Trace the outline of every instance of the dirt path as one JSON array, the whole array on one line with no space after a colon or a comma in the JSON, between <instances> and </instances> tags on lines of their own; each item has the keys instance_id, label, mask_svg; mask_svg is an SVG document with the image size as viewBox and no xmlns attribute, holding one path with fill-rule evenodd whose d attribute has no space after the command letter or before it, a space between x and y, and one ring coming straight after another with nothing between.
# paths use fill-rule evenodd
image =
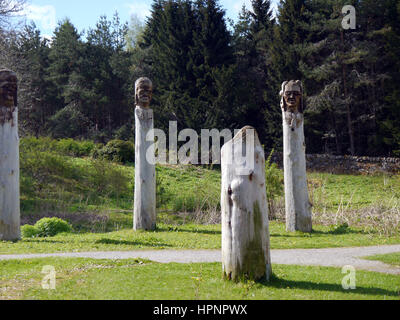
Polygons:
<instances>
[{"instance_id":1,"label":"dirt path","mask_svg":"<svg viewBox=\"0 0 400 320\"><path fill-rule=\"evenodd\" d=\"M301 265L342 267L348 265L354 266L357 269L393 274L400 274L400 267L391 266L378 261L372 261L361 259L361 257L398 252L400 252L400 245L390 245L386 246L362 247L347 248L307 249L272 250L272 264ZM4 255L0 255L0 260L26 259L54 257L66 257L104 259L113 259L117 260L121 259L140 258L146 259L162 263L196 263L221 262L221 254L220 250L163 250L141 251L137 251L115 252L92 252L70 253L40 254Z\"/></svg>"}]
</instances>

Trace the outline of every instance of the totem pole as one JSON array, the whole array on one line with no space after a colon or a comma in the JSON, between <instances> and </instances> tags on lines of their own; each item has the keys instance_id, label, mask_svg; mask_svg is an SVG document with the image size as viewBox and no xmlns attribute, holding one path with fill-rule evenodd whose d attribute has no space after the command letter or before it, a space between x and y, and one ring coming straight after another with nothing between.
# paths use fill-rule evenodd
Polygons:
<instances>
[{"instance_id":1,"label":"totem pole","mask_svg":"<svg viewBox=\"0 0 400 320\"><path fill-rule=\"evenodd\" d=\"M8 240L12 241L20 239L20 201L19 178L19 147L18 124L17 91L17 78L15 73L9 70L1 69L0 72L0 240Z\"/></svg>"},{"instance_id":2,"label":"totem pole","mask_svg":"<svg viewBox=\"0 0 400 320\"><path fill-rule=\"evenodd\" d=\"M312 221L311 206L308 193L306 167L304 131L304 116L303 89L301 81L287 81L282 84L282 91L280 92L283 117L284 155L284 175L285 193L286 223L287 231L292 231L312 232Z\"/></svg>"},{"instance_id":3,"label":"totem pole","mask_svg":"<svg viewBox=\"0 0 400 320\"><path fill-rule=\"evenodd\" d=\"M149 108L152 97L152 92L153 86L151 80L147 78L139 78L135 84L135 102L136 106L135 113L135 178L134 211L134 230L155 230L156 226L156 176L154 154L154 127L153 110Z\"/></svg>"}]
</instances>

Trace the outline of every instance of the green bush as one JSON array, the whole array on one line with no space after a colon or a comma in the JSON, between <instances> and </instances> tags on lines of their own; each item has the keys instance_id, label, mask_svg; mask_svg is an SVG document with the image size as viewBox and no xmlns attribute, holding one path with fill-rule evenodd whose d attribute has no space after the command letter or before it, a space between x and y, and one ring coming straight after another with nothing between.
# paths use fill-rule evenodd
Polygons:
<instances>
[{"instance_id":1,"label":"green bush","mask_svg":"<svg viewBox=\"0 0 400 320\"><path fill-rule=\"evenodd\" d=\"M277 198L283 196L284 192L283 176L282 172L275 163L271 163L271 161L272 155L274 151L272 151L266 162L266 186L267 196L268 200L272 201Z\"/></svg>"},{"instance_id":2,"label":"green bush","mask_svg":"<svg viewBox=\"0 0 400 320\"><path fill-rule=\"evenodd\" d=\"M44 218L40 220L33 226L37 229L39 238L40 237L51 237L56 235L59 233L67 232L71 232L72 228L69 224L69 223L59 218Z\"/></svg>"},{"instance_id":3,"label":"green bush","mask_svg":"<svg viewBox=\"0 0 400 320\"><path fill-rule=\"evenodd\" d=\"M21 152L35 151L38 152L52 152L56 153L60 155L71 156L77 157L90 156L95 148L96 148L96 144L92 141L86 140L75 140L70 138L66 139L55 140L48 137L42 137L38 138L34 137L23 137L20 142L20 146Z\"/></svg>"},{"instance_id":4,"label":"green bush","mask_svg":"<svg viewBox=\"0 0 400 320\"><path fill-rule=\"evenodd\" d=\"M94 158L98 158L106 160L119 162L124 163L129 163L127 162L134 163L135 161L135 148L133 143L128 141L118 140L112 140L107 143L107 145L99 149L94 150L93 155Z\"/></svg>"},{"instance_id":5,"label":"green bush","mask_svg":"<svg viewBox=\"0 0 400 320\"><path fill-rule=\"evenodd\" d=\"M61 154L66 155L78 157L89 156L95 148L96 146L94 142L90 141L79 141L72 139L62 139L56 142L56 151L60 152Z\"/></svg>"},{"instance_id":6,"label":"green bush","mask_svg":"<svg viewBox=\"0 0 400 320\"><path fill-rule=\"evenodd\" d=\"M284 195L284 189L283 174L282 172L275 163L271 163L271 159L274 151L273 149L267 160L265 169L266 177L266 191L267 195L269 212L270 218L276 217L277 214L276 209L276 204L278 199Z\"/></svg>"},{"instance_id":7,"label":"green bush","mask_svg":"<svg viewBox=\"0 0 400 320\"><path fill-rule=\"evenodd\" d=\"M34 238L38 236L39 232L39 231L35 226L29 225L25 225L21 227L21 234L23 238Z\"/></svg>"},{"instance_id":8,"label":"green bush","mask_svg":"<svg viewBox=\"0 0 400 320\"><path fill-rule=\"evenodd\" d=\"M345 234L350 232L351 230L348 224L346 223L342 223L344 224L338 224L330 226L330 233L333 234Z\"/></svg>"},{"instance_id":9,"label":"green bush","mask_svg":"<svg viewBox=\"0 0 400 320\"><path fill-rule=\"evenodd\" d=\"M20 141L20 151L21 153L29 151L33 151L33 150L37 152L46 151L51 151L56 149L57 140L52 139L48 137L42 137L38 138L30 136L19 139L21 140Z\"/></svg>"}]
</instances>

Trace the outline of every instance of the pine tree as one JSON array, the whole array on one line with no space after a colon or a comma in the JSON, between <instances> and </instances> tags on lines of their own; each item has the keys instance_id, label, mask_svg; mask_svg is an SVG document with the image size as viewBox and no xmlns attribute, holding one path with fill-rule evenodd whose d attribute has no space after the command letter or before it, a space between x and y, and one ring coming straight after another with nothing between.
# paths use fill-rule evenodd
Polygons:
<instances>
[{"instance_id":1,"label":"pine tree","mask_svg":"<svg viewBox=\"0 0 400 320\"><path fill-rule=\"evenodd\" d=\"M152 16L147 22L143 38L142 48L149 50L151 61L152 79L156 85L153 106L159 110L158 119L155 124L163 129L168 120L177 120L180 126L184 128L189 127L196 130L215 126L219 123L218 112L214 106L219 95L216 89L216 77L221 77L219 70L230 65L233 61L232 49L230 45L230 37L224 18L224 12L214 0L192 2L191 0L171 1L157 1L153 3ZM218 105L222 104L220 99Z\"/></svg>"},{"instance_id":2,"label":"pine tree","mask_svg":"<svg viewBox=\"0 0 400 320\"><path fill-rule=\"evenodd\" d=\"M19 45L20 59L26 62L25 71L21 80L25 85L25 89L21 92L19 101L20 107L19 117L20 119L19 123L23 128L25 133L33 134L37 136L45 133L45 129L49 119L56 111L53 104L53 100L51 95L53 84L47 80L47 69L49 65L49 60L48 58L50 49L47 39L41 37L40 31L37 28L33 21L32 24L25 26L19 37Z\"/></svg>"},{"instance_id":3,"label":"pine tree","mask_svg":"<svg viewBox=\"0 0 400 320\"><path fill-rule=\"evenodd\" d=\"M71 22L67 19L62 22L60 22L54 33L51 49L49 55L48 80L54 84L54 90L53 95L55 98L56 109L60 110L67 104L64 98L64 94L69 82L70 75L74 72L79 73L80 69L80 64L82 60L83 44L80 38L81 36Z\"/></svg>"},{"instance_id":4,"label":"pine tree","mask_svg":"<svg viewBox=\"0 0 400 320\"><path fill-rule=\"evenodd\" d=\"M268 146L273 145L273 138L266 128L270 123L265 124L264 113L268 119L270 113L269 106L272 105L273 94L270 86L270 80L268 74L268 70L270 67L270 47L273 39L272 34L275 22L272 16L271 5L270 1L259 0L252 2L252 10L247 10L244 6L239 16L239 20L235 27L234 35L235 53L240 82L238 90L239 94L239 99L242 110L242 117L247 122L243 124L251 125L256 128L262 142L266 142ZM241 86L243 90L239 89Z\"/></svg>"}]
</instances>

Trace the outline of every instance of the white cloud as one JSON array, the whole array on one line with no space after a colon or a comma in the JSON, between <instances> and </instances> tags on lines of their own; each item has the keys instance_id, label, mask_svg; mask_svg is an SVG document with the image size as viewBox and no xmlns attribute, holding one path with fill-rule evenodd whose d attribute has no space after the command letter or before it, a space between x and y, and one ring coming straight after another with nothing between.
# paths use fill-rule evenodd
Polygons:
<instances>
[{"instance_id":1,"label":"white cloud","mask_svg":"<svg viewBox=\"0 0 400 320\"><path fill-rule=\"evenodd\" d=\"M151 5L147 3L143 2L134 1L133 3L129 3L125 5L125 6L129 8L129 14L131 15L133 14L143 21L145 20L145 18L151 15L150 8L151 10Z\"/></svg>"},{"instance_id":2,"label":"white cloud","mask_svg":"<svg viewBox=\"0 0 400 320\"><path fill-rule=\"evenodd\" d=\"M33 5L28 5L24 10L23 14L28 18L26 19L33 20L43 30L47 32L53 32L57 25L56 20L56 10L54 6L50 5L41 6Z\"/></svg>"}]
</instances>

